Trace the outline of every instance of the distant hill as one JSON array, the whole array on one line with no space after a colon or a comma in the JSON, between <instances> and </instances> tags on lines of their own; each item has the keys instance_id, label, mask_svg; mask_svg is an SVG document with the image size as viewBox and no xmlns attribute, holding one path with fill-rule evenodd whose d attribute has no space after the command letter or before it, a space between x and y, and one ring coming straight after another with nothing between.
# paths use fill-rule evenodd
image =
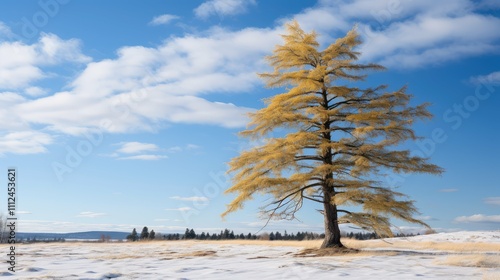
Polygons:
<instances>
[{"instance_id":1,"label":"distant hill","mask_svg":"<svg viewBox=\"0 0 500 280\"><path fill-rule=\"evenodd\" d=\"M58 239L74 239L91 240L100 239L102 235L108 236L113 240L126 239L126 237L129 233L125 232L107 231L89 231L87 232L63 233L26 233L22 232L16 233L16 237L23 240L30 239L44 240L49 239L49 240Z\"/></svg>"}]
</instances>

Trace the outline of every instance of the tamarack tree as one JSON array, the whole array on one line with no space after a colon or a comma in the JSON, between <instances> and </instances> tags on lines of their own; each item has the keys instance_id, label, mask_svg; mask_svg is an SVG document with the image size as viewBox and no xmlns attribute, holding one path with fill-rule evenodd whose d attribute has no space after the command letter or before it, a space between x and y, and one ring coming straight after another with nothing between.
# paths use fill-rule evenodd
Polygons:
<instances>
[{"instance_id":1,"label":"tamarack tree","mask_svg":"<svg viewBox=\"0 0 500 280\"><path fill-rule=\"evenodd\" d=\"M411 126L415 120L432 118L425 104L413 107L409 105L411 95L406 93L406 87L391 92L386 85L370 88L358 88L352 83L365 80L364 70L384 70L381 65L356 63L360 54L354 50L362 42L355 28L323 50L319 50L316 32L304 32L296 21L286 25L288 33L282 36L285 44L276 46L272 55L266 58L275 71L259 74L270 87L286 87L286 92L271 97L265 100L267 106L251 114L248 128L240 133L244 137L256 140L263 139L265 144L243 152L229 162L233 185L225 192L238 194L221 216L242 208L245 202L260 194L273 196L272 202L261 209L268 219L294 219L306 199L323 205L321 212L324 217L325 239L320 248L341 247L339 223L349 223L374 232L381 237L392 237L391 217L429 227L424 222L414 217L418 212L412 200L402 193L396 191L385 185L382 179L388 172L441 174L442 168L428 162L428 158L412 155L409 150L398 149L403 141L418 139ZM283 137L274 137L270 134L279 134Z\"/></svg>"}]
</instances>

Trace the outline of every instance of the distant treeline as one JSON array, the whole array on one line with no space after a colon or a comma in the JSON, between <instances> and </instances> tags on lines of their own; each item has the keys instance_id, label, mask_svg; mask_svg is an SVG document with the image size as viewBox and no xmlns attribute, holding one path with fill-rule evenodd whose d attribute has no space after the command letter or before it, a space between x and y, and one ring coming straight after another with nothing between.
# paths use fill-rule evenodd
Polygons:
<instances>
[{"instance_id":1,"label":"distant treeline","mask_svg":"<svg viewBox=\"0 0 500 280\"><path fill-rule=\"evenodd\" d=\"M66 239L64 238L38 238L35 237L31 238L27 238L25 239L21 238L17 239L16 243L17 242L28 243L47 243L62 242L66 242Z\"/></svg>"},{"instance_id":2,"label":"distant treeline","mask_svg":"<svg viewBox=\"0 0 500 280\"><path fill-rule=\"evenodd\" d=\"M226 229L219 232L221 233L209 233L201 232L201 234L197 234L194 229L187 228L183 234L179 233L174 233L166 234L156 233L152 229L150 233L148 227L144 227L140 235L139 235L134 227L132 233L127 236L127 240L131 241L146 240L150 240L154 239L159 240L190 240L194 239L201 240L230 240L234 239L247 240L295 240L299 241L304 240L310 240L323 239L325 235L306 231L305 232L289 233L286 231L283 233L277 231L269 233L255 234L250 233L246 234L235 234L233 230ZM343 232L342 237L360 240L378 239L379 237L374 233L351 232L347 233ZM395 235L398 237L413 236L413 234L400 234Z\"/></svg>"},{"instance_id":3,"label":"distant treeline","mask_svg":"<svg viewBox=\"0 0 500 280\"><path fill-rule=\"evenodd\" d=\"M201 232L201 234L196 233L194 229L186 229L184 233L171 233L167 234L157 233L153 230L150 230L145 226L139 235L135 228L130 235L122 232L100 232L89 232L64 234L65 238L60 234L49 234L51 233L37 234L41 236L32 236L36 233L20 233L16 241L20 243L36 243L41 242L45 243L52 242L63 242L67 241L67 236L69 240L75 240L93 242L101 242L122 241L125 236L127 240L131 241L148 240L229 240L235 239L244 240L298 240L296 241L323 239L325 235L306 231L302 232L290 233L286 231L283 233L276 231L276 232L256 234L251 233L245 234L235 234L233 230L226 229L222 230L218 233ZM363 232L341 232L342 237L360 240L378 239L379 238L375 233ZM6 232L0 231L0 243L7 243ZM414 234L401 234L394 235L397 237L403 237L414 236ZM60 235L56 237L51 235Z\"/></svg>"}]
</instances>

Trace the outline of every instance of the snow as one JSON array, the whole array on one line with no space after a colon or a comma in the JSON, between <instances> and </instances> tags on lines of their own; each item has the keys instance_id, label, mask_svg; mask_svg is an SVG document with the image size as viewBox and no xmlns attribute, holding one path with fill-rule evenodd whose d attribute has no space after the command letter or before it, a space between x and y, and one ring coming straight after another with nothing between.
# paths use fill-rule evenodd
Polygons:
<instances>
[{"instance_id":1,"label":"snow","mask_svg":"<svg viewBox=\"0 0 500 280\"><path fill-rule=\"evenodd\" d=\"M461 232L443 233L438 233L430 235L423 235L411 237L412 242L413 241L441 242L473 242L496 243L500 243L500 231L459 231ZM392 238L395 240L403 238Z\"/></svg>"},{"instance_id":2,"label":"snow","mask_svg":"<svg viewBox=\"0 0 500 280\"><path fill-rule=\"evenodd\" d=\"M8 264L3 261L0 274L7 279L188 279L326 279L335 279L340 276L344 279L499 279L500 271L499 266L489 267L465 267L446 264L446 258L453 253L445 252L439 253L415 250L390 254L372 251L355 256L351 255L328 257L298 257L293 255L303 249L299 246L270 246L264 245L233 244L225 242L181 241L158 242L90 243L51 243L17 244L16 248L17 260L15 273L7 271ZM490 232L468 232L446 233L412 237L403 240L417 242L470 242L496 244L500 244L500 230ZM8 244L1 244L0 249L7 253ZM500 256L500 251L487 253L496 255ZM396 241L401 239L394 238L386 241ZM369 244L374 241L365 241Z\"/></svg>"}]
</instances>

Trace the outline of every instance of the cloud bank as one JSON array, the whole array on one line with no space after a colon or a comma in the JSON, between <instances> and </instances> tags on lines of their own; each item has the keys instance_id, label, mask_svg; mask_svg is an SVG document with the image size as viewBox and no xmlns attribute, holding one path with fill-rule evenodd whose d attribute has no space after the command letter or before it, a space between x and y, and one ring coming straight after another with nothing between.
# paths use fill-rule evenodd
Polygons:
<instances>
[{"instance_id":1,"label":"cloud bank","mask_svg":"<svg viewBox=\"0 0 500 280\"><path fill-rule=\"evenodd\" d=\"M484 54L497 53L500 46L499 18L481 12L488 8L497 8L487 1L479 2L461 0L445 3L427 0L417 1L356 0L349 1L322 0L312 7L278 21L277 25L264 28L249 27L238 30L229 30L222 27L210 27L202 32L170 37L157 46L128 46L117 49L116 57L96 61L82 52L82 43L78 38L62 39L54 34L41 34L39 40L31 44L12 40L10 28L0 21L0 38L7 38L0 42L0 117L3 121L0 125L0 155L8 153L21 154L44 153L59 135L79 136L88 132L119 133L154 132L173 124L195 124L221 126L227 128L243 128L248 121L247 114L255 110L244 105L212 100L211 95L221 93L234 95L247 93L263 85L255 73L269 69L264 59L281 40L279 34L283 33L282 22L296 19L307 30L315 29L320 35L320 41L325 44L342 35L356 23L365 42L359 50L363 53L360 60L380 63L388 67L411 69L430 66ZM256 1L232 0L211 0L199 5L194 12L199 17L204 18L216 15L236 15L247 11ZM48 88L41 84L56 78L69 78L69 83L59 88ZM497 84L499 80L498 71L473 78L473 80ZM177 19L175 15L165 14L152 19L151 24L166 24ZM160 159L152 156L131 155L127 159ZM64 72L66 64L77 70L77 74Z\"/></svg>"}]
</instances>

